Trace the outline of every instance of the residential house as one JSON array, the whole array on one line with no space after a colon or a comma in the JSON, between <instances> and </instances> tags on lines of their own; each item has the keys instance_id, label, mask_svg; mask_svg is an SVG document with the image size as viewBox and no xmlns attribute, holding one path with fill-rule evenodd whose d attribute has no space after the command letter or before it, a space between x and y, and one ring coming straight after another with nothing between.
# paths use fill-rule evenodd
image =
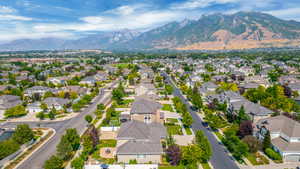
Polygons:
<instances>
[{"instance_id":1,"label":"residential house","mask_svg":"<svg viewBox=\"0 0 300 169\"><path fill-rule=\"evenodd\" d=\"M271 136L271 142L275 151L279 152L283 158L284 161L289 162L300 162L300 123L285 116L281 115L260 120L256 123L255 134L260 140L264 140L263 139L268 130L269 131Z\"/></svg>"},{"instance_id":2,"label":"residential house","mask_svg":"<svg viewBox=\"0 0 300 169\"><path fill-rule=\"evenodd\" d=\"M92 86L97 82L97 78L96 80L95 76L88 76L84 78L80 81L80 84L85 85Z\"/></svg>"},{"instance_id":3,"label":"residential house","mask_svg":"<svg viewBox=\"0 0 300 169\"><path fill-rule=\"evenodd\" d=\"M57 110L62 110L64 109L64 105L65 107L69 102L70 104L70 100L56 97L50 97L46 98L43 102L47 105L47 107L50 109L54 107Z\"/></svg>"},{"instance_id":4,"label":"residential house","mask_svg":"<svg viewBox=\"0 0 300 169\"><path fill-rule=\"evenodd\" d=\"M117 150L116 154L117 156L118 162L127 163L131 160L137 160L138 163L150 163L148 162L157 163L161 163L161 155L163 154L163 150L161 140L166 138L167 134L165 127L160 123L155 122L151 123L146 123L139 121L133 120L124 123L123 122L121 126L117 136Z\"/></svg>"},{"instance_id":5,"label":"residential house","mask_svg":"<svg viewBox=\"0 0 300 169\"><path fill-rule=\"evenodd\" d=\"M242 106L244 109L246 114L250 117L252 121L256 121L260 119L269 117L273 112L270 110L260 105L261 104L254 103L248 100L242 96L238 93L230 91L226 91L219 94L218 94L207 96L207 101L209 102L213 102L214 100L215 99L222 103L227 103L227 113L237 115L239 111L241 108Z\"/></svg>"},{"instance_id":6,"label":"residential house","mask_svg":"<svg viewBox=\"0 0 300 169\"><path fill-rule=\"evenodd\" d=\"M43 109L41 107L41 102L33 102L35 103L28 104L26 108L26 109L28 112L29 113L33 114L38 113L43 111Z\"/></svg>"},{"instance_id":7,"label":"residential house","mask_svg":"<svg viewBox=\"0 0 300 169\"><path fill-rule=\"evenodd\" d=\"M4 114L7 109L14 107L18 105L22 104L22 101L21 101L19 96L9 95L3 95L1 96L0 97L0 119L4 118Z\"/></svg>"},{"instance_id":8,"label":"residential house","mask_svg":"<svg viewBox=\"0 0 300 169\"><path fill-rule=\"evenodd\" d=\"M34 86L30 88L29 88L24 91L24 96L28 96L30 97L34 95L35 94L40 94L38 95L42 96L47 92L51 92L55 91L51 88L43 86Z\"/></svg>"},{"instance_id":9,"label":"residential house","mask_svg":"<svg viewBox=\"0 0 300 169\"><path fill-rule=\"evenodd\" d=\"M199 89L199 92L204 95L208 95L215 92L218 87L215 83L211 82L205 82L207 83L203 83Z\"/></svg>"},{"instance_id":10,"label":"residential house","mask_svg":"<svg viewBox=\"0 0 300 169\"><path fill-rule=\"evenodd\" d=\"M141 95L143 96L136 97L133 103L132 104L130 112L130 119L127 120L133 120L140 121L146 123L150 123L155 122L162 123L164 118L163 119L163 114L160 110L162 106L161 104L151 99L145 95Z\"/></svg>"}]
</instances>

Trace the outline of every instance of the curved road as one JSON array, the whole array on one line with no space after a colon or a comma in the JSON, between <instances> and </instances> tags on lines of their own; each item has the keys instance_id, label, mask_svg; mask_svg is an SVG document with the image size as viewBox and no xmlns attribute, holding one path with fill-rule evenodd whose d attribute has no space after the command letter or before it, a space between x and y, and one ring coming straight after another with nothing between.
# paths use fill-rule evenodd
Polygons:
<instances>
[{"instance_id":1,"label":"curved road","mask_svg":"<svg viewBox=\"0 0 300 169\"><path fill-rule=\"evenodd\" d=\"M19 124L27 124L31 127L43 127L52 128L56 130L56 134L46 143L35 152L25 161L16 169L42 169L45 161L52 155L56 153L56 146L59 142L61 137L65 132L66 129L71 128L76 128L78 133L82 135L85 130L88 123L83 119L85 115L89 114L93 116L93 112L97 109L97 105L101 103L105 104L109 102L111 98L111 92L105 92L104 89L101 89L100 94L96 96L90 105L82 110L82 112L77 116L67 120L54 122L8 122L0 125L0 127L9 128L14 127ZM109 86L113 88L116 84L116 81Z\"/></svg>"},{"instance_id":2,"label":"curved road","mask_svg":"<svg viewBox=\"0 0 300 169\"><path fill-rule=\"evenodd\" d=\"M239 168L232 157L228 154L226 148L221 144L219 142L212 133L205 128L202 124L202 121L195 111L191 110L191 106L189 102L184 98L181 92L172 81L170 78L171 77L164 72L161 74L166 78L166 82L172 85L174 89L173 95L179 97L187 106L188 110L193 118L194 122L193 121L192 128L195 133L198 130L202 130L207 137L211 144L213 150L213 154L210 160L211 164L213 165L214 169L239 169Z\"/></svg>"}]
</instances>

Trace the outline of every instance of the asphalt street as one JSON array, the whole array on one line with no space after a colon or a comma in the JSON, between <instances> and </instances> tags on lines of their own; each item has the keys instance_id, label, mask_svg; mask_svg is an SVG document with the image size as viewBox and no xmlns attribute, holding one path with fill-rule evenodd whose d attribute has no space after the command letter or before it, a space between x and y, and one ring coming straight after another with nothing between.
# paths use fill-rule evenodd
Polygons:
<instances>
[{"instance_id":1,"label":"asphalt street","mask_svg":"<svg viewBox=\"0 0 300 169\"><path fill-rule=\"evenodd\" d=\"M202 130L205 134L210 142L213 150L213 154L210 160L211 164L213 165L214 169L239 169L239 168L232 157L228 154L226 148L220 143L219 142L211 132L211 131L206 128L202 125L202 121L201 119L197 114L197 112L193 111L190 107L192 106L183 96L180 90L175 85L171 80L169 75L168 75L164 72L161 74L166 78L166 82L172 85L174 89L173 95L179 97L187 106L188 110L193 118L194 122L193 121L192 128L195 133L198 130Z\"/></svg>"},{"instance_id":2,"label":"asphalt street","mask_svg":"<svg viewBox=\"0 0 300 169\"><path fill-rule=\"evenodd\" d=\"M6 127L4 128L14 127L18 124L24 124L24 123L29 125L32 127L45 127L52 128L56 130L56 134L45 144L35 152L25 161L16 169L42 169L43 167L44 162L52 155L56 153L56 147L59 142L61 137L65 132L66 129L71 128L76 128L79 134L82 134L85 130L87 126L87 122L84 120L84 116L88 114L94 116L93 112L96 110L98 104L102 103L105 104L109 102L111 98L111 92L107 91L104 91L102 88L99 95L95 97L95 98L92 103L82 110L82 112L77 116L71 119L65 120L66 121L50 122L8 122L4 124L0 125L0 127ZM111 87L116 86L116 82L111 85Z\"/></svg>"}]
</instances>

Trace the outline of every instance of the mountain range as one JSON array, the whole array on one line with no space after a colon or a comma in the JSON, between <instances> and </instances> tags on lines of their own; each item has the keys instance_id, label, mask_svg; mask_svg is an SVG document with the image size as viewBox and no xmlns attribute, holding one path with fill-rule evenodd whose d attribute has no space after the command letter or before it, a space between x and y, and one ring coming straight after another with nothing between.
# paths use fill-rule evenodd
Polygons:
<instances>
[{"instance_id":1,"label":"mountain range","mask_svg":"<svg viewBox=\"0 0 300 169\"><path fill-rule=\"evenodd\" d=\"M10 50L14 51L19 50L52 50L75 49L95 49L116 50L120 49L137 50L165 49L180 50L222 50L247 49L260 48L283 47L300 47L300 22L289 20L283 20L268 14L257 12L239 12L231 15L221 14L204 15L199 20L192 20L186 19L180 22L172 22L157 28L144 32L139 32L127 29L115 32L102 32L74 40L70 40L54 38L32 39L23 39L17 40L4 44L0 44L0 51L5 51Z\"/></svg>"}]
</instances>

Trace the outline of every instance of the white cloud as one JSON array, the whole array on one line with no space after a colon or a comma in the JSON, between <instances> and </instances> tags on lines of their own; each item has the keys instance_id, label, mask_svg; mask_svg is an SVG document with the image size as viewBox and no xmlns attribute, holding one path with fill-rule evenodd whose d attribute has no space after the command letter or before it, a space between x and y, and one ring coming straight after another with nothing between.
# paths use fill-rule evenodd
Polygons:
<instances>
[{"instance_id":1,"label":"white cloud","mask_svg":"<svg viewBox=\"0 0 300 169\"><path fill-rule=\"evenodd\" d=\"M210 6L214 4L222 4L231 3L239 1L240 0L188 0L188 1L181 3L175 3L171 5L171 8L174 9L189 9L204 8Z\"/></svg>"},{"instance_id":2,"label":"white cloud","mask_svg":"<svg viewBox=\"0 0 300 169\"><path fill-rule=\"evenodd\" d=\"M296 8L291 8L283 9L275 10L265 11L265 13L267 13L277 17L288 19L292 19L299 20L300 18L300 7L294 7Z\"/></svg>"},{"instance_id":3,"label":"white cloud","mask_svg":"<svg viewBox=\"0 0 300 169\"><path fill-rule=\"evenodd\" d=\"M79 19L87 23L94 24L98 24L103 23L104 19L103 17L97 16L87 16L89 17L84 17Z\"/></svg>"},{"instance_id":4,"label":"white cloud","mask_svg":"<svg viewBox=\"0 0 300 169\"><path fill-rule=\"evenodd\" d=\"M7 14L7 15L5 14L1 15L0 13L0 21L29 21L33 20L32 18L21 16L15 15L11 15Z\"/></svg>"},{"instance_id":5,"label":"white cloud","mask_svg":"<svg viewBox=\"0 0 300 169\"><path fill-rule=\"evenodd\" d=\"M16 9L6 6L0 6L0 13L15 13L16 11Z\"/></svg>"},{"instance_id":6,"label":"white cloud","mask_svg":"<svg viewBox=\"0 0 300 169\"><path fill-rule=\"evenodd\" d=\"M105 13L109 14L118 15L129 15L135 12L135 10L141 7L143 5L125 5L114 9L106 11Z\"/></svg>"}]
</instances>

